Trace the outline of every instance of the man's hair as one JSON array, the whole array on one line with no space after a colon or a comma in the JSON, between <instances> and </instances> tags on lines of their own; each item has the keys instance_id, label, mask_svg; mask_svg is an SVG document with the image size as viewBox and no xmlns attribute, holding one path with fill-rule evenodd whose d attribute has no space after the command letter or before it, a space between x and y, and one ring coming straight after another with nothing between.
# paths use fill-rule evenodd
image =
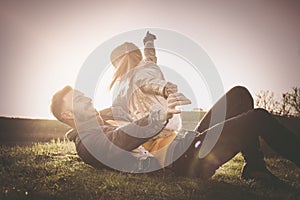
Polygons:
<instances>
[{"instance_id":1,"label":"man's hair","mask_svg":"<svg viewBox=\"0 0 300 200\"><path fill-rule=\"evenodd\" d=\"M58 91L53 95L50 107L52 113L59 121L64 122L61 117L62 110L62 106L64 102L63 101L64 96L70 91L72 90L72 87L70 86L65 86L64 88Z\"/></svg>"}]
</instances>

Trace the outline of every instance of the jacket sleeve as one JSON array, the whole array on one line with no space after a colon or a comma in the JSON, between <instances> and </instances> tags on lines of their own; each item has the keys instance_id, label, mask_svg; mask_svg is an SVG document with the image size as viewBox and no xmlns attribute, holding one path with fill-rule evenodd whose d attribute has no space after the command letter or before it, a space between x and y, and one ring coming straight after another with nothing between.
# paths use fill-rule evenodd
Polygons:
<instances>
[{"instance_id":1,"label":"jacket sleeve","mask_svg":"<svg viewBox=\"0 0 300 200\"><path fill-rule=\"evenodd\" d=\"M113 144L124 150L129 151L133 151L131 150L135 149L147 141L161 132L161 131L165 126L167 122L168 121L161 121L159 118L159 112L161 111L153 111L148 115L142 118L127 125L120 127L119 128L109 132L106 135L111 142Z\"/></svg>"},{"instance_id":2,"label":"jacket sleeve","mask_svg":"<svg viewBox=\"0 0 300 200\"><path fill-rule=\"evenodd\" d=\"M107 108L106 108L99 111L99 112L101 116L104 121L111 120L113 120L113 116L112 109L111 107Z\"/></svg>"},{"instance_id":3,"label":"jacket sleeve","mask_svg":"<svg viewBox=\"0 0 300 200\"><path fill-rule=\"evenodd\" d=\"M146 63L151 63L156 64L157 62L156 51L154 46L154 42L152 41L147 41L145 44L144 53L145 59L144 59Z\"/></svg>"},{"instance_id":4,"label":"jacket sleeve","mask_svg":"<svg viewBox=\"0 0 300 200\"><path fill-rule=\"evenodd\" d=\"M164 98L164 89L167 83L167 81L165 80L163 75L160 69L157 65L149 64L140 69L135 75L135 83L144 93L149 94L163 96Z\"/></svg>"},{"instance_id":5,"label":"jacket sleeve","mask_svg":"<svg viewBox=\"0 0 300 200\"><path fill-rule=\"evenodd\" d=\"M117 106L114 106L98 111L101 117L104 121L113 120L117 120L131 122L133 121L130 115L121 108L122 107Z\"/></svg>"}]
</instances>

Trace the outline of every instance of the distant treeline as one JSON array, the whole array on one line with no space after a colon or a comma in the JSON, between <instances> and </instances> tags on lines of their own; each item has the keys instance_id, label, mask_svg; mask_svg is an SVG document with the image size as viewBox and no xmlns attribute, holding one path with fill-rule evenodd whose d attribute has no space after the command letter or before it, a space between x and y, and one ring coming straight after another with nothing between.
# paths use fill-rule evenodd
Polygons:
<instances>
[{"instance_id":1,"label":"distant treeline","mask_svg":"<svg viewBox=\"0 0 300 200\"><path fill-rule=\"evenodd\" d=\"M14 118L0 117L0 145L3 144L29 144L33 142L47 142L53 139L57 139L58 138L63 139L64 135L70 128L57 120L35 119L28 119ZM181 115L183 123L183 129L194 129L197 124L201 119L206 112L200 111L184 111ZM291 117L275 116L279 121L300 137L300 117Z\"/></svg>"},{"instance_id":2,"label":"distant treeline","mask_svg":"<svg viewBox=\"0 0 300 200\"><path fill-rule=\"evenodd\" d=\"M58 138L63 139L64 135L70 128L62 123L56 120L38 119L11 118L5 117L0 117L0 144L29 144L33 142L46 142ZM183 121L187 121L191 122L195 121L199 121L203 114L196 111L185 111L182 115Z\"/></svg>"},{"instance_id":3,"label":"distant treeline","mask_svg":"<svg viewBox=\"0 0 300 200\"><path fill-rule=\"evenodd\" d=\"M65 125L61 123L56 120L36 119L9 118L5 117L0 117L0 144L27 144L33 142L43 142L49 141L52 139L63 138L64 134L69 128Z\"/></svg>"}]
</instances>

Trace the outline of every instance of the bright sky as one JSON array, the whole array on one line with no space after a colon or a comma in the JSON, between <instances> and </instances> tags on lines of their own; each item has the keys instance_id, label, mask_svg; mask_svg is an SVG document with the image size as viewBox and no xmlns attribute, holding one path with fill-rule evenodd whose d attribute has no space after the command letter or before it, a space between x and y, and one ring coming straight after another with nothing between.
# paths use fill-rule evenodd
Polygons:
<instances>
[{"instance_id":1,"label":"bright sky","mask_svg":"<svg viewBox=\"0 0 300 200\"><path fill-rule=\"evenodd\" d=\"M246 85L254 96L261 90L268 90L273 91L278 95L289 90L294 86L300 86L300 1L296 0L221 0L163 1L159 0L145 1L138 0L132 1L125 0L97 1L37 1L33 0L21 1L0 1L0 89L1 95L0 116L13 116L39 118L53 118L49 110L50 99L53 93L67 84L74 85L75 80L82 65L92 51L105 41L120 33L142 28L151 27L174 30L190 38L204 48L214 63L223 81L225 91L236 85ZM100 102L95 103L97 108L105 107L108 102ZM205 101L199 106L208 107L209 102Z\"/></svg>"}]
</instances>

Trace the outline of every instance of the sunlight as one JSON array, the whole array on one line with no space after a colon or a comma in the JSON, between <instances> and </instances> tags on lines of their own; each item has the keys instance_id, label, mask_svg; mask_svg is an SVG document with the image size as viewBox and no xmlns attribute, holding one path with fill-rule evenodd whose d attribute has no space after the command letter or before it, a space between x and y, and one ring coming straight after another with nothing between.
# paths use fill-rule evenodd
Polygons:
<instances>
[{"instance_id":1,"label":"sunlight","mask_svg":"<svg viewBox=\"0 0 300 200\"><path fill-rule=\"evenodd\" d=\"M98 85L97 85L95 93L93 100L94 106L97 110L100 110L111 106L112 104L112 97L111 92L109 89L109 85L112 79L112 77L114 72L114 68L111 64L109 67L105 69L102 75L102 77L99 77Z\"/></svg>"},{"instance_id":2,"label":"sunlight","mask_svg":"<svg viewBox=\"0 0 300 200\"><path fill-rule=\"evenodd\" d=\"M207 110L212 104L210 96L210 92L202 75L197 71L195 67L182 58L174 54L160 50L157 50L158 63L162 70L166 80L173 82L178 85L179 92L183 93L192 100L192 104L184 107L188 110L192 110L196 108L201 108ZM202 64L205 65L205 63Z\"/></svg>"}]
</instances>

